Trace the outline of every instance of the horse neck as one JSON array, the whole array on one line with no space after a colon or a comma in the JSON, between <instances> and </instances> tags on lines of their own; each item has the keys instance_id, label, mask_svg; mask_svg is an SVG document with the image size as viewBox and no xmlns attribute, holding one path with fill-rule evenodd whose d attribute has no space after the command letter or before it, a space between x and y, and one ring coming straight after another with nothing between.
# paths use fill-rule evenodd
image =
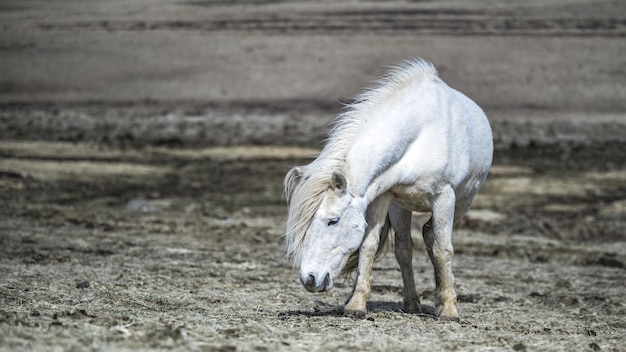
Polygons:
<instances>
[{"instance_id":1,"label":"horse neck","mask_svg":"<svg viewBox=\"0 0 626 352\"><path fill-rule=\"evenodd\" d=\"M381 155L381 149L377 148L376 144L385 143L379 139L369 138L363 138L356 141L352 149L347 153L343 167L343 170L348 181L348 190L351 195L356 198L363 198L371 202L382 193L387 190L381 188L383 183L379 176L390 166L388 160L389 156L385 155ZM387 150L383 151L386 155Z\"/></svg>"}]
</instances>

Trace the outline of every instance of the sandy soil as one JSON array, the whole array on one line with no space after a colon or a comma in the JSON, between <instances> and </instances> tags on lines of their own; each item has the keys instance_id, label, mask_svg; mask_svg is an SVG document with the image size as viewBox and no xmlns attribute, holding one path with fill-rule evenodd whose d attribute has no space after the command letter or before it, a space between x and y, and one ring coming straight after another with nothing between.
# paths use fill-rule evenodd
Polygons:
<instances>
[{"instance_id":1,"label":"sandy soil","mask_svg":"<svg viewBox=\"0 0 626 352\"><path fill-rule=\"evenodd\" d=\"M266 351L318 350L373 351L406 350L625 351L626 341L626 61L626 9L623 1L510 1L496 6L490 1L348 1L134 1L63 2L7 1L0 4L0 262L0 351L147 350ZM493 169L471 212L455 230L455 265L461 322L451 323L401 312L401 273L391 253L375 266L369 312L364 321L342 317L341 308L352 286L349 277L325 294L310 294L301 287L294 269L283 262L282 234L286 208L282 194L282 178L291 166L308 162L319 149L331 117L385 66L417 54L435 61L444 80L477 100L486 109L493 125L496 150ZM426 309L432 308L434 279L416 224L414 228L416 282Z\"/></svg>"}]
</instances>

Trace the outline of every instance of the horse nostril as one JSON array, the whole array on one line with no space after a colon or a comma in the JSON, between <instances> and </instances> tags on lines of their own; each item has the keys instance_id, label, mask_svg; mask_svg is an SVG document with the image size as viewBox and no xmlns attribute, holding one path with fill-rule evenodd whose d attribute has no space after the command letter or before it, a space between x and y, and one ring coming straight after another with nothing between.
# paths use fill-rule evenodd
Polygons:
<instances>
[{"instance_id":1,"label":"horse nostril","mask_svg":"<svg viewBox=\"0 0 626 352\"><path fill-rule=\"evenodd\" d=\"M307 291L312 292L320 292L328 290L332 287L332 280L329 273L325 273L324 279L322 283L318 285L316 277L312 272L305 277L307 278L301 276L300 279L301 282Z\"/></svg>"},{"instance_id":2,"label":"horse nostril","mask_svg":"<svg viewBox=\"0 0 626 352\"><path fill-rule=\"evenodd\" d=\"M322 286L324 290L328 289L328 288L330 284L330 275L331 274L327 273L324 279Z\"/></svg>"},{"instance_id":3,"label":"horse nostril","mask_svg":"<svg viewBox=\"0 0 626 352\"><path fill-rule=\"evenodd\" d=\"M313 288L316 286L316 282L315 277L311 274L309 274L306 280L307 281L303 281L303 285L308 289Z\"/></svg>"}]
</instances>

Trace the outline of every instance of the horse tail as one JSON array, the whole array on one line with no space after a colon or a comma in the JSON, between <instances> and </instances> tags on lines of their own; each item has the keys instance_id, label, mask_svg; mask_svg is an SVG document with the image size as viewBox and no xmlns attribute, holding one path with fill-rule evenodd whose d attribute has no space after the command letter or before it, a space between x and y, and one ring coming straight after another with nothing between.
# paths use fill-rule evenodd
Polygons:
<instances>
[{"instance_id":1,"label":"horse tail","mask_svg":"<svg viewBox=\"0 0 626 352\"><path fill-rule=\"evenodd\" d=\"M379 234L380 238L378 247L374 258L374 262L380 261L388 249L389 238L393 236L391 236L392 225L388 214ZM353 272L358 268L359 255L360 251L358 250L351 254L346 264L342 270L342 274L349 275Z\"/></svg>"}]
</instances>

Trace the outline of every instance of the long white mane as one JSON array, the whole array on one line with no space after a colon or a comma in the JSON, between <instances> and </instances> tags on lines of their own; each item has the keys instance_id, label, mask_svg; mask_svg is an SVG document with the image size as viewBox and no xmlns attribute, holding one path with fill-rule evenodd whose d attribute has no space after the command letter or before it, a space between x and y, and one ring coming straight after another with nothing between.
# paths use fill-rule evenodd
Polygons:
<instances>
[{"instance_id":1,"label":"long white mane","mask_svg":"<svg viewBox=\"0 0 626 352\"><path fill-rule=\"evenodd\" d=\"M355 98L353 103L347 105L345 111L334 119L326 145L316 159L308 165L292 169L286 176L284 182L284 187L288 203L288 213L286 226L285 241L287 257L296 263L300 262L300 256L306 233L315 213L321 204L325 191L329 188L333 171L341 171L346 155L359 132L369 119L374 119L379 117L369 113L372 109L406 86L420 81L438 78L436 69L431 63L421 59L413 59L405 62L391 70L386 76L375 82L374 86Z\"/></svg>"}]
</instances>

